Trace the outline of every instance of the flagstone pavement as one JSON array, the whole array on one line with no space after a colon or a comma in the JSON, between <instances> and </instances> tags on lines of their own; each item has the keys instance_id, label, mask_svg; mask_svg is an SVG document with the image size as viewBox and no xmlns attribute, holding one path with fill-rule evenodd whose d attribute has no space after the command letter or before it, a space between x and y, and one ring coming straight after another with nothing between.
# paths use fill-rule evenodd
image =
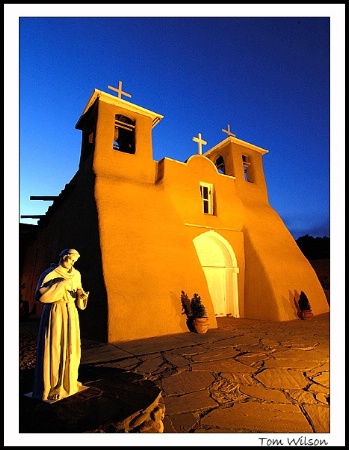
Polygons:
<instances>
[{"instance_id":1,"label":"flagstone pavement","mask_svg":"<svg viewBox=\"0 0 349 450\"><path fill-rule=\"evenodd\" d=\"M112 344L106 344L82 337L82 358L80 368L84 385L91 381L101 380L108 371L118 373L114 380L120 380L120 374L136 379L137 389L124 395L123 400L130 402L122 414L134 415L133 406L141 412L144 408L143 402L153 402L160 392L160 401L162 426L160 430L151 429L147 432L159 431L165 433L330 433L329 328L329 314L322 314L310 320L299 320L280 322L225 317L217 319L218 329L209 329L204 335L191 332ZM38 319L20 323L20 389L22 394L30 390L35 362L35 340L38 324ZM99 406L99 417L94 408L93 414L100 422L81 432L112 432L112 428L102 428L109 419ZM125 391L114 386L109 375L107 386L99 384L99 389L116 389L119 393ZM77 403L81 395L92 395L95 389L88 389L71 397ZM26 432L25 423L28 419L28 408L20 424ZM93 413L86 408L80 413L85 416ZM31 432L46 430L35 430L35 425Z\"/></svg>"}]
</instances>

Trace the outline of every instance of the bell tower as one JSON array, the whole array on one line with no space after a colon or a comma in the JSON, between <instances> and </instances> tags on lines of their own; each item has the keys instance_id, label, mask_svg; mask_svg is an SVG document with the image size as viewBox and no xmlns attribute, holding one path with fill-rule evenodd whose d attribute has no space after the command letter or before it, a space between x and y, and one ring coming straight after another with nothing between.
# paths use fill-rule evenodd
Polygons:
<instances>
[{"instance_id":1,"label":"bell tower","mask_svg":"<svg viewBox=\"0 0 349 450\"><path fill-rule=\"evenodd\" d=\"M113 91L117 92L117 96L95 89L77 123L75 128L82 130L82 142L79 169L89 160L96 175L116 176L128 178L133 177L139 177L144 180L150 176L153 180L154 163L152 152L152 129L164 116L148 110L123 99L122 96L130 97L132 96L122 90L122 84L120 80L117 88L107 86Z\"/></svg>"},{"instance_id":2,"label":"bell tower","mask_svg":"<svg viewBox=\"0 0 349 450\"><path fill-rule=\"evenodd\" d=\"M218 172L233 177L235 181L236 192L238 196L248 202L268 202L268 196L262 157L269 151L237 138L235 134L230 131L230 126L228 125L227 130L221 130L229 135L228 137L217 145L209 150L204 155L214 163Z\"/></svg>"}]
</instances>

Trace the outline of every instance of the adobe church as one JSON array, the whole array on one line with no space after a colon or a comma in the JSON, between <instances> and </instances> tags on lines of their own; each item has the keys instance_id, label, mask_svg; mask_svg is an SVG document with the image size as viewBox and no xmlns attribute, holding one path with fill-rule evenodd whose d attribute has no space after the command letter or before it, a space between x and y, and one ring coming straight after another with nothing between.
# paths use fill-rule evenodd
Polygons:
<instances>
[{"instance_id":1,"label":"adobe church","mask_svg":"<svg viewBox=\"0 0 349 450\"><path fill-rule=\"evenodd\" d=\"M227 316L278 321L298 320L294 300L303 290L310 301L314 315L329 312L329 306L323 289L314 270L275 210L270 206L263 168L263 156L268 151L239 139L228 129L224 140L206 152L202 152L203 139L200 134L192 139L198 144L198 153L183 162L167 158L155 161L152 154L152 130L164 117L123 99L122 82L118 83L117 96L98 90L94 90L76 125L82 132L81 154L78 171L53 202L39 222L35 237L27 248L23 265L22 296L40 314L42 305L33 298L40 273L52 262L58 262L58 254L64 248L75 248L82 254L75 267L81 272L84 289L90 291L88 306L80 315L82 333L106 342L118 342L184 332L188 331L180 300L182 290L191 296L196 292L200 295L208 313L211 328L217 328L217 317Z\"/></svg>"}]
</instances>

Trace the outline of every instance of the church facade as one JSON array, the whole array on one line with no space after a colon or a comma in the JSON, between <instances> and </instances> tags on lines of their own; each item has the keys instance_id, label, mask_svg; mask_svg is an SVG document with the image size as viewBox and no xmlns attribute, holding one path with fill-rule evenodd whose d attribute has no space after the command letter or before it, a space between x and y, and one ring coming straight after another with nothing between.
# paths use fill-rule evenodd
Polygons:
<instances>
[{"instance_id":1,"label":"church facade","mask_svg":"<svg viewBox=\"0 0 349 450\"><path fill-rule=\"evenodd\" d=\"M106 342L117 342L184 332L188 331L180 300L182 290L191 297L195 292L200 295L208 313L211 328L217 328L217 317L229 316L265 320L285 321L298 319L295 301L303 290L310 301L314 315L328 312L329 306L323 289L314 270L277 213L269 204L262 157L268 151L239 139L228 130L227 138L203 154L201 150L201 134L196 138L200 151L185 162L164 158L155 162L152 152L152 130L164 117L121 98L121 88L117 96L95 89L75 126L82 131L81 153L78 171L49 208L45 216L40 219L36 236L28 246L23 265L22 296L40 311L40 306L34 299L35 286L41 272L52 262L57 262L59 252L64 248L75 248L82 254L76 267L81 271L84 288L91 292L87 309L81 313L81 327L85 333Z\"/></svg>"}]
</instances>

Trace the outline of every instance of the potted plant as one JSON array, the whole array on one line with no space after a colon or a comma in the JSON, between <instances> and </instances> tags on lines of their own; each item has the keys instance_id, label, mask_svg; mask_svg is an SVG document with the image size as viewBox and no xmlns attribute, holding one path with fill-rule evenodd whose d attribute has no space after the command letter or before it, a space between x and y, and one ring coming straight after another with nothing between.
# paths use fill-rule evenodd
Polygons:
<instances>
[{"instance_id":1,"label":"potted plant","mask_svg":"<svg viewBox=\"0 0 349 450\"><path fill-rule=\"evenodd\" d=\"M206 309L202 301L200 296L195 292L191 300L188 296L184 291L181 291L182 314L186 314L187 318L187 325L190 331L201 333L206 333L208 329L209 325Z\"/></svg>"},{"instance_id":2,"label":"potted plant","mask_svg":"<svg viewBox=\"0 0 349 450\"><path fill-rule=\"evenodd\" d=\"M313 315L310 303L308 298L305 293L301 291L298 301L297 306L298 304L298 315L301 319L305 320L309 320L313 318Z\"/></svg>"}]
</instances>

